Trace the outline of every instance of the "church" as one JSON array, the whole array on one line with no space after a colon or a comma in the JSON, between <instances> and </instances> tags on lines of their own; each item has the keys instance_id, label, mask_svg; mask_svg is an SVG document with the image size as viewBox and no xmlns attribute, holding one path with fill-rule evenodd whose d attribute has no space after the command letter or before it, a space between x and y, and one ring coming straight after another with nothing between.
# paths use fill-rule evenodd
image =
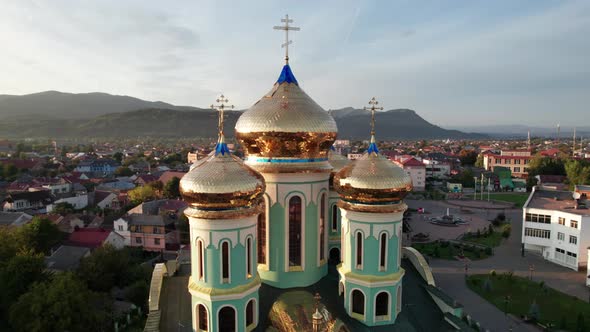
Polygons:
<instances>
[{"instance_id":1,"label":"church","mask_svg":"<svg viewBox=\"0 0 590 332\"><path fill-rule=\"evenodd\" d=\"M351 162L331 149L338 133L336 123L329 113L304 92L290 67L288 55L288 31L298 29L289 25L292 21L287 17L281 21L286 25L274 28L285 30L287 51L284 65L269 92L242 114L235 126L236 139L245 151L245 161L230 153L223 132L223 112L229 100L222 96L215 107L220 111L218 144L209 156L196 162L180 182L180 191L189 208L185 212L190 224L191 270L188 287L191 298L192 331L266 331L264 324L273 326L272 331L285 330L279 326L290 320L291 330L336 331L351 331L362 325L366 330L381 327L391 331L397 324L402 307L402 293L405 270L401 265L402 251L402 218L407 207L402 199L412 190L411 179L401 168L380 154L375 135L374 116L378 103L373 97L367 109L373 113L372 133L367 133L371 145L361 158ZM336 308L340 315L328 312L327 306ZM289 305L299 309L289 312Z\"/></svg>"}]
</instances>

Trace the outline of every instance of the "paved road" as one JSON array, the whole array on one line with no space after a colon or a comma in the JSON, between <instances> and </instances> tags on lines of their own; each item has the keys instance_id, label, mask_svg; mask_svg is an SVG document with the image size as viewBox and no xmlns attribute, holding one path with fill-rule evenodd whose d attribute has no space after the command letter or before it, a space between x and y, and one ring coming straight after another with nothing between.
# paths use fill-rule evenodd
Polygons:
<instances>
[{"instance_id":1,"label":"paved road","mask_svg":"<svg viewBox=\"0 0 590 332\"><path fill-rule=\"evenodd\" d=\"M168 277L164 278L160 300L161 315L160 326L161 331L185 332L192 331L191 316L191 298L187 288L189 275L190 274L189 265L181 265L180 270L176 276Z\"/></svg>"},{"instance_id":2,"label":"paved road","mask_svg":"<svg viewBox=\"0 0 590 332\"><path fill-rule=\"evenodd\" d=\"M586 301L588 301L590 294L588 288L584 286L586 276L585 272L577 272L544 260L541 256L527 253L525 257L521 257L522 209L511 209L505 211L508 218L512 220L512 236L507 240L503 240L502 245L495 250L495 255L487 259L471 262L468 270L469 274L489 273L492 269L500 273L512 270L518 276L529 277L529 265L534 265L533 279L539 281L543 280L548 286ZM464 279L464 262L432 259L430 261L437 285L465 306L465 311L491 331L508 331L511 324L513 331L538 331L531 326L524 324L520 324L515 320L506 317L504 313L467 288ZM433 214L446 210L447 205L443 202L425 201L410 201L409 205L413 207L428 204ZM491 219L498 211L488 212L490 218L486 218L486 211L471 209L476 213L473 217ZM431 235L437 232L437 228L430 228ZM444 228L450 228L433 225L433 227Z\"/></svg>"}]
</instances>

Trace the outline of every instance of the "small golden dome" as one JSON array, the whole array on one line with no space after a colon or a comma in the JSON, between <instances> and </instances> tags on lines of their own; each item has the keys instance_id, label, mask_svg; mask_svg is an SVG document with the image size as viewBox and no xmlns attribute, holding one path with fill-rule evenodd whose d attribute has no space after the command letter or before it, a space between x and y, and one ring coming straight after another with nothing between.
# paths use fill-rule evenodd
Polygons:
<instances>
[{"instance_id":1,"label":"small golden dome","mask_svg":"<svg viewBox=\"0 0 590 332\"><path fill-rule=\"evenodd\" d=\"M351 160L333 150L331 150L328 155L328 159L330 164L333 168L331 173L336 173L346 166L351 162Z\"/></svg>"},{"instance_id":2,"label":"small golden dome","mask_svg":"<svg viewBox=\"0 0 590 332\"><path fill-rule=\"evenodd\" d=\"M238 157L231 155L225 143L219 142L215 151L203 160L198 162L180 181L180 191L183 198L191 207L201 210L218 210L254 207L258 204L265 190L265 181L261 174L244 164Z\"/></svg>"},{"instance_id":3,"label":"small golden dome","mask_svg":"<svg viewBox=\"0 0 590 332\"><path fill-rule=\"evenodd\" d=\"M328 151L336 137L337 127L333 118L300 88L289 66L285 65L281 74L271 91L240 116L236 124L236 136L245 149L248 158L247 163L258 168L270 165L289 164L292 168L295 164L326 162ZM294 168L301 168L300 165ZM329 171L329 166L325 168Z\"/></svg>"},{"instance_id":4,"label":"small golden dome","mask_svg":"<svg viewBox=\"0 0 590 332\"><path fill-rule=\"evenodd\" d=\"M412 184L411 179L403 169L379 154L374 141L370 146L368 152L335 174L334 179L334 186L343 201L355 204L387 204L400 202L412 188Z\"/></svg>"}]
</instances>

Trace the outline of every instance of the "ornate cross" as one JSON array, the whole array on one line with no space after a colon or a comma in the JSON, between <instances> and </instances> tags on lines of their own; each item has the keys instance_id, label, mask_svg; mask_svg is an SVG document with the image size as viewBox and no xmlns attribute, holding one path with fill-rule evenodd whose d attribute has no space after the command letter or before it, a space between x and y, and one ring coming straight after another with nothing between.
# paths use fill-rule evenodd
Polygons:
<instances>
[{"instance_id":1,"label":"ornate cross","mask_svg":"<svg viewBox=\"0 0 590 332\"><path fill-rule=\"evenodd\" d=\"M225 109L233 109L235 105L227 105L227 104L230 100L222 94L216 99L217 105L212 104L210 107L214 110L218 111L218 131L219 139L222 139L224 136L223 132L224 120L224 113Z\"/></svg>"},{"instance_id":2,"label":"ornate cross","mask_svg":"<svg viewBox=\"0 0 590 332\"><path fill-rule=\"evenodd\" d=\"M286 49L286 54L285 58L287 65L289 60L288 51L288 47L292 42L289 38L289 31L298 31L301 29L298 27L294 27L289 25L289 23L293 23L293 19L289 19L289 15L286 15L284 19L281 19L281 22L283 22L286 24L283 26L274 26L273 29L278 30L284 30L285 32L285 41L286 42L281 45Z\"/></svg>"},{"instance_id":3,"label":"ornate cross","mask_svg":"<svg viewBox=\"0 0 590 332\"><path fill-rule=\"evenodd\" d=\"M378 110L383 110L383 107L376 107L379 103L374 96L368 103L369 105L368 107L366 106L362 109L371 111L371 136L375 135L375 111Z\"/></svg>"}]
</instances>

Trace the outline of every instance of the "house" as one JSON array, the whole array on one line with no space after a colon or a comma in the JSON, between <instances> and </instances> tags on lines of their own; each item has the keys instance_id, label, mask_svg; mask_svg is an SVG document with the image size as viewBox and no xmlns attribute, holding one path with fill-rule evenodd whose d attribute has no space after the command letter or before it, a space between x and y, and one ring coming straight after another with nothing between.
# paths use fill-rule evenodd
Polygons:
<instances>
[{"instance_id":1,"label":"house","mask_svg":"<svg viewBox=\"0 0 590 332\"><path fill-rule=\"evenodd\" d=\"M528 176L529 164L532 158L530 150L502 150L499 155L491 153L487 153L483 154L484 168L488 171L494 171L496 167L504 167L509 169L514 177L525 178Z\"/></svg>"},{"instance_id":2,"label":"house","mask_svg":"<svg viewBox=\"0 0 590 332\"><path fill-rule=\"evenodd\" d=\"M71 271L76 270L79 266L80 262L84 257L88 257L90 254L90 248L77 246L72 246L62 245L48 257L45 257L45 261L47 268L47 270L55 272Z\"/></svg>"},{"instance_id":3,"label":"house","mask_svg":"<svg viewBox=\"0 0 590 332\"><path fill-rule=\"evenodd\" d=\"M80 229L85 227L85 223L78 215L74 214L69 214L65 216L55 215L49 215L53 217L48 218L53 221L53 222L58 228L61 232L68 233L73 233L76 229Z\"/></svg>"},{"instance_id":4,"label":"house","mask_svg":"<svg viewBox=\"0 0 590 332\"><path fill-rule=\"evenodd\" d=\"M99 186L98 185L96 189L109 191L114 190L130 190L135 188L136 187L133 183L129 182L116 180L111 180L113 181L107 181L101 182Z\"/></svg>"},{"instance_id":5,"label":"house","mask_svg":"<svg viewBox=\"0 0 590 332\"><path fill-rule=\"evenodd\" d=\"M437 160L422 158L422 162L425 166L425 175L427 178L442 179L446 179L450 177L452 168L451 164L447 162Z\"/></svg>"},{"instance_id":6,"label":"house","mask_svg":"<svg viewBox=\"0 0 590 332\"><path fill-rule=\"evenodd\" d=\"M131 234L129 230L129 222L125 219L123 218L119 218L113 222L113 231L124 237L124 240L125 246L131 246Z\"/></svg>"},{"instance_id":7,"label":"house","mask_svg":"<svg viewBox=\"0 0 590 332\"><path fill-rule=\"evenodd\" d=\"M0 227L9 227L7 226L19 227L24 225L30 222L34 217L24 212L0 212Z\"/></svg>"},{"instance_id":8,"label":"house","mask_svg":"<svg viewBox=\"0 0 590 332\"><path fill-rule=\"evenodd\" d=\"M536 175L535 178L537 181L537 185L548 189L561 190L565 190L569 187L565 182L567 178L566 176L558 175Z\"/></svg>"},{"instance_id":9,"label":"house","mask_svg":"<svg viewBox=\"0 0 590 332\"><path fill-rule=\"evenodd\" d=\"M46 206L52 203L54 199L50 192L46 190L39 191L34 191L18 192L10 193L6 196L5 201L2 208L6 211L13 211L36 210L44 210Z\"/></svg>"},{"instance_id":10,"label":"house","mask_svg":"<svg viewBox=\"0 0 590 332\"><path fill-rule=\"evenodd\" d=\"M80 162L74 170L76 172L90 173L104 176L113 174L120 165L117 161L112 159L104 158L103 159L85 160Z\"/></svg>"},{"instance_id":11,"label":"house","mask_svg":"<svg viewBox=\"0 0 590 332\"><path fill-rule=\"evenodd\" d=\"M588 258L588 247L590 247L590 211L587 205L588 200L581 189L577 192L553 190L542 187L535 186L523 208L523 222L522 241L525 250L531 251L541 254L544 259L575 270L587 266Z\"/></svg>"},{"instance_id":12,"label":"house","mask_svg":"<svg viewBox=\"0 0 590 332\"><path fill-rule=\"evenodd\" d=\"M71 195L70 197L66 197L55 200L52 204L47 205L47 213L48 213L52 212L56 205L62 203L67 203L72 205L74 209L79 210L83 209L87 207L89 202L89 198L87 194L81 194L79 195Z\"/></svg>"},{"instance_id":13,"label":"house","mask_svg":"<svg viewBox=\"0 0 590 332\"><path fill-rule=\"evenodd\" d=\"M100 208L104 210L105 209L119 210L121 207L117 194L109 191L95 190L94 193L93 202L95 206Z\"/></svg>"},{"instance_id":14,"label":"house","mask_svg":"<svg viewBox=\"0 0 590 332\"><path fill-rule=\"evenodd\" d=\"M165 185L166 184L175 177L176 177L179 179L180 179L187 173L185 172L171 171L167 171L165 172L157 179Z\"/></svg>"},{"instance_id":15,"label":"house","mask_svg":"<svg viewBox=\"0 0 590 332\"><path fill-rule=\"evenodd\" d=\"M402 167L410 177L412 179L413 191L425 191L425 186L426 176L425 165L420 161L413 157L408 157L394 162Z\"/></svg>"},{"instance_id":16,"label":"house","mask_svg":"<svg viewBox=\"0 0 590 332\"><path fill-rule=\"evenodd\" d=\"M170 234L175 231L173 224L166 225L164 218L160 215L131 214L127 217L129 220L130 242L130 246L135 247L142 247L148 251L163 251L166 247L167 237L171 243L176 237Z\"/></svg>"},{"instance_id":17,"label":"house","mask_svg":"<svg viewBox=\"0 0 590 332\"><path fill-rule=\"evenodd\" d=\"M545 150L539 152L540 155L546 157L558 157L561 152L562 151L557 148L553 148Z\"/></svg>"},{"instance_id":18,"label":"house","mask_svg":"<svg viewBox=\"0 0 590 332\"><path fill-rule=\"evenodd\" d=\"M70 246L86 247L94 249L108 243L119 250L125 246L125 239L120 235L115 232L99 228L82 228L74 230L70 235L67 242Z\"/></svg>"},{"instance_id":19,"label":"house","mask_svg":"<svg viewBox=\"0 0 590 332\"><path fill-rule=\"evenodd\" d=\"M159 178L153 175L149 174L145 174L141 175L138 175L134 182L137 186L144 186L150 183L151 182L157 181L160 179Z\"/></svg>"}]
</instances>

